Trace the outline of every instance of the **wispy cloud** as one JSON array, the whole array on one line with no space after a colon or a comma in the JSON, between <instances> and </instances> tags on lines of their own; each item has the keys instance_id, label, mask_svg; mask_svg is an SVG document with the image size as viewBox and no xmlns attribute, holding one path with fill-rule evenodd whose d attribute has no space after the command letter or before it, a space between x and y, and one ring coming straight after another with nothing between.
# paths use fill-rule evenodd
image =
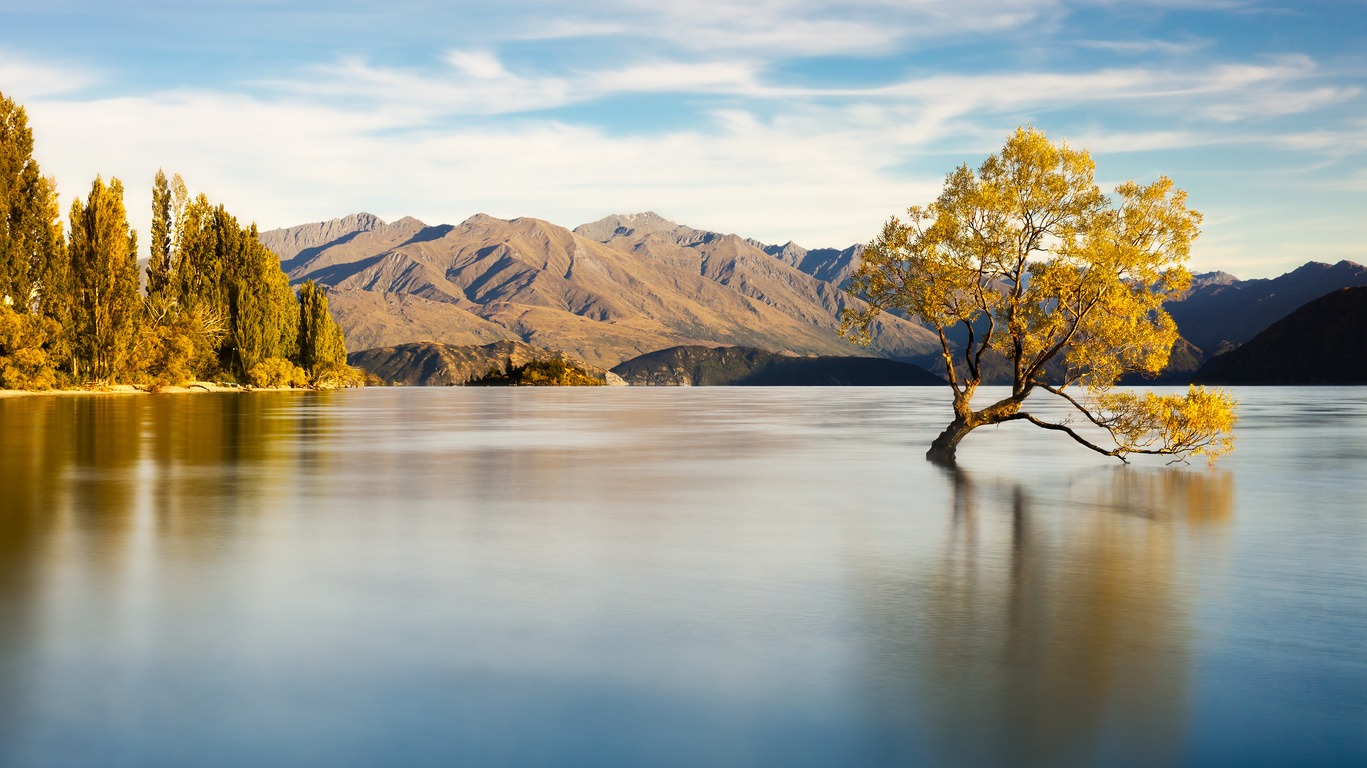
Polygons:
<instances>
[{"instance_id":1,"label":"wispy cloud","mask_svg":"<svg viewBox=\"0 0 1367 768\"><path fill-rule=\"evenodd\" d=\"M617 19L630 19L629 29L636 35L664 40L686 51L746 51L751 55L808 56L835 55L868 56L886 53L917 41L943 40L964 35L1001 32L1060 17L1058 0L965 0L951 5L935 0L850 0L842 3L829 0L754 0L744 3L719 3L708 0L678 0L666 4L648 0L623 0L588 4L582 13L601 13Z\"/></svg>"},{"instance_id":2,"label":"wispy cloud","mask_svg":"<svg viewBox=\"0 0 1367 768\"><path fill-rule=\"evenodd\" d=\"M0 92L4 92L7 96L30 99L75 93L97 84L101 78L91 72L71 67L52 66L51 64L29 61L7 54L0 49Z\"/></svg>"},{"instance_id":3,"label":"wispy cloud","mask_svg":"<svg viewBox=\"0 0 1367 768\"><path fill-rule=\"evenodd\" d=\"M1326 84L1314 63L1303 56L1286 57L1259 63L1216 64L1205 68L1129 67L1080 72L1018 71L971 74L935 73L869 87L815 87L786 84L759 62L737 59L639 61L607 69L515 72L490 51L449 51L437 67L378 66L357 58L314 68L296 79L264 82L266 89L289 97L337 102L389 113L412 126L425 128L445 116L503 116L546 112L620 95L662 93L739 97L760 102L781 113L800 111L816 104L867 106L867 113L896 110L902 127L893 130L924 137L945 133L954 121L969 115L1027 115L1032 111L1095 107L1135 111L1147 117L1166 114L1184 126L1203 120L1221 124L1307 113L1359 97L1358 88Z\"/></svg>"},{"instance_id":4,"label":"wispy cloud","mask_svg":"<svg viewBox=\"0 0 1367 768\"><path fill-rule=\"evenodd\" d=\"M1240 247L1267 250L1314 235L1291 226L1244 235L1273 206L1253 191L1273 167L1340 194L1339 210L1360 209L1367 124L1363 75L1348 65L1284 47L1274 55L1232 44L1215 28L1196 34L1089 19L1132 20L1217 6L1195 0L780 0L722 3L711 0L587 0L574 4L504 0L384 5L345 0L324 20L304 0L260 0L248 18L222 14L226 37L258 28L271 31L270 41L307 40L287 58L247 69L229 65L148 85L127 77L128 62L59 50L51 57L0 50L0 90L25 102L39 137L40 161L72 194L97 173L121 176L130 188L130 209L145 228L146 190L157 166L179 172L242 215L272 227L359 211L450 222L480 210L502 216L535 215L570 225L612 212L652 208L692 224L818 247L867 240L889 214L934 196L947 170L997 149L1007 131L1027 121L1093 151L1106 178L1162 170L1200 194L1208 235L1198 247L1232 260ZM1262 2L1225 2L1218 8L1258 14ZM150 26L170 6L137 11ZM141 40L150 45L166 36L159 27ZM662 106L664 117L637 114Z\"/></svg>"},{"instance_id":5,"label":"wispy cloud","mask_svg":"<svg viewBox=\"0 0 1367 768\"><path fill-rule=\"evenodd\" d=\"M1165 56L1182 56L1208 49L1212 46L1212 40L1200 38L1188 38L1180 40L1146 39L1123 40L1074 40L1071 44L1082 48L1133 56L1149 56L1155 54Z\"/></svg>"}]
</instances>

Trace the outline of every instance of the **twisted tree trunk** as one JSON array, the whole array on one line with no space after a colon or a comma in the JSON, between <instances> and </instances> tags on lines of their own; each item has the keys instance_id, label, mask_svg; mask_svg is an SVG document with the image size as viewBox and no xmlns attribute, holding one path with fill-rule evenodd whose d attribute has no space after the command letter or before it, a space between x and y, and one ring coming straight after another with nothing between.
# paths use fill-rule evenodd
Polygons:
<instances>
[{"instance_id":1,"label":"twisted tree trunk","mask_svg":"<svg viewBox=\"0 0 1367 768\"><path fill-rule=\"evenodd\" d=\"M926 454L927 460L937 465L953 468L956 464L956 447L963 438L978 425L960 417L954 419L932 443Z\"/></svg>"},{"instance_id":2,"label":"twisted tree trunk","mask_svg":"<svg viewBox=\"0 0 1367 768\"><path fill-rule=\"evenodd\" d=\"M957 445L969 432L978 427L997 424L1020 418L1031 418L1019 413L1021 405L1031 388L1016 388L1012 395L978 411L972 411L970 401L978 382L974 381L963 390L956 390L954 404L955 418L933 442L926 455L928 461L942 466L951 467L955 466Z\"/></svg>"}]
</instances>

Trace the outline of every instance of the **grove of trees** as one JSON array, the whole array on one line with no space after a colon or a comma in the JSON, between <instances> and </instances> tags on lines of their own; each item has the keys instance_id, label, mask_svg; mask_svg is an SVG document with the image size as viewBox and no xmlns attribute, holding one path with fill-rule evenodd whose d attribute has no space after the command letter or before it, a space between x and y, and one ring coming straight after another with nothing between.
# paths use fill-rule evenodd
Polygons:
<instances>
[{"instance_id":1,"label":"grove of trees","mask_svg":"<svg viewBox=\"0 0 1367 768\"><path fill-rule=\"evenodd\" d=\"M865 252L848 290L868 302L866 311L846 311L843 331L863 341L880 311L898 311L921 319L938 332L953 401L953 419L931 445L926 458L952 466L960 440L978 427L1020 420L1065 434L1093 451L1123 460L1130 454L1156 454L1179 460L1202 454L1212 459L1232 449L1235 403L1225 392L1193 387L1183 395L1161 395L1114 388L1125 373L1158 374L1168 362L1178 331L1162 302L1188 288L1192 275L1183 267L1202 217L1186 207L1186 194L1165 177L1146 186L1130 181L1116 187L1114 202L1094 182L1094 163L1087 152L1051 142L1040 130L1020 128L976 170L965 165L950 173L936 202L910 208L905 221L894 216ZM1011 371L1009 392L982 408L972 402L987 366L1004 363ZM1023 409L1028 397L1043 392L1073 415L1060 419L1044 417Z\"/></svg>"},{"instance_id":2,"label":"grove of trees","mask_svg":"<svg viewBox=\"0 0 1367 768\"><path fill-rule=\"evenodd\" d=\"M247 227L203 194L191 197L182 179L157 172L153 188L151 237L145 293L139 288L138 237L128 224L121 181L96 178L86 198L73 201L63 230L55 181L42 175L33 155L33 137L23 108L0 93L0 388L29 389L116 383L181 386L196 380L226 380L262 386L334 386L361 383L361 374L347 366L344 338L329 310L325 292L310 281L296 294L276 255L260 244L254 224Z\"/></svg>"}]
</instances>

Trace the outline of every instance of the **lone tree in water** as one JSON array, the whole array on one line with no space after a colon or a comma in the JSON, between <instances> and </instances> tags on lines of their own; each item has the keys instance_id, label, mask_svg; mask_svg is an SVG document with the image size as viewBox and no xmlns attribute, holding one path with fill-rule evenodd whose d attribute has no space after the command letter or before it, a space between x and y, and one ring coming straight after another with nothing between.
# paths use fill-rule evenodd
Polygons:
<instances>
[{"instance_id":1,"label":"lone tree in water","mask_svg":"<svg viewBox=\"0 0 1367 768\"><path fill-rule=\"evenodd\" d=\"M1050 142L1041 131L1020 127L976 172L966 165L949 174L939 198L927 206L909 208L906 221L893 217L865 252L848 290L869 302L865 311L846 310L842 332L866 342L871 323L882 310L901 311L920 318L938 331L953 401L954 419L932 443L926 458L941 464L954 464L957 444L976 427L1020 420L1064 433L1093 451L1125 461L1129 454L1167 455L1178 461L1202 454L1212 459L1233 449L1234 402L1226 393L1193 387L1184 396L1116 391L1113 385L1126 373L1158 374L1167 364L1178 331L1162 306L1163 300L1188 288L1192 276L1183 266L1202 217L1186 207L1186 194L1165 177L1145 186L1129 181L1117 187L1115 203L1104 196L1094 181L1094 164L1087 152ZM1010 394L976 411L971 402L988 366L1005 361L1010 367ZM1022 409L1027 398L1041 390L1072 410L1068 418L1048 421ZM1073 426L1079 417L1115 445L1101 445Z\"/></svg>"}]
</instances>

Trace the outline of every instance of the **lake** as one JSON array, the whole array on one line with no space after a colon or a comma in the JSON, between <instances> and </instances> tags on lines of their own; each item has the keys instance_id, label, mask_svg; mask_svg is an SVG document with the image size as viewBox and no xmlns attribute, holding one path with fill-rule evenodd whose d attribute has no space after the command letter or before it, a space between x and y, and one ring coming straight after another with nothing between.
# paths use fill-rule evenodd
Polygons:
<instances>
[{"instance_id":1,"label":"lake","mask_svg":"<svg viewBox=\"0 0 1367 768\"><path fill-rule=\"evenodd\" d=\"M949 417L947 390L872 388L553 389L399 388L336 392L7 398L0 410L0 766L324 766L1367 765L1367 388L1242 388L1237 451L1213 469L1145 461L1124 468L1057 435L1020 424L976 431L961 444L958 475L927 465L923 451Z\"/></svg>"}]
</instances>

